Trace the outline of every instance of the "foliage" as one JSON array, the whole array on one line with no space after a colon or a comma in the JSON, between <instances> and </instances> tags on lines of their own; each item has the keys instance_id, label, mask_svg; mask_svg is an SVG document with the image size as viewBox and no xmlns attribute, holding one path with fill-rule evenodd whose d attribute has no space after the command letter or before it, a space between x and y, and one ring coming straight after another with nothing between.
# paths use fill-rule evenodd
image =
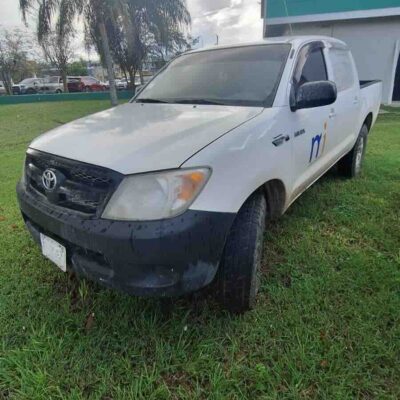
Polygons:
<instances>
[{"instance_id":1,"label":"foliage","mask_svg":"<svg viewBox=\"0 0 400 400\"><path fill-rule=\"evenodd\" d=\"M88 74L87 67L87 62L81 58L79 61L75 61L70 63L67 70L68 74L68 75L75 76L84 76Z\"/></svg>"},{"instance_id":2,"label":"foliage","mask_svg":"<svg viewBox=\"0 0 400 400\"><path fill-rule=\"evenodd\" d=\"M15 182L20 178L25 149L33 138L45 131L72 120L105 108L107 102L45 103L0 107L0 398L9 399L252 399L400 399L400 252L399 202L400 198L400 109L381 116L370 137L364 174L360 179L351 181L340 178L333 172L324 177L303 195L280 221L270 225L265 237L265 257L259 302L255 310L243 316L234 317L221 312L204 293L174 300L169 307L157 300L133 298L88 282L71 280L44 258L24 227L15 196Z\"/></svg>"},{"instance_id":3,"label":"foliage","mask_svg":"<svg viewBox=\"0 0 400 400\"><path fill-rule=\"evenodd\" d=\"M3 81L8 94L12 94L12 82L18 82L26 77L31 76L37 72L38 63L33 58L35 47L29 34L18 29L12 30L4 30L0 32L0 80Z\"/></svg>"},{"instance_id":4,"label":"foliage","mask_svg":"<svg viewBox=\"0 0 400 400\"><path fill-rule=\"evenodd\" d=\"M63 79L64 91L66 94L68 91L67 76L68 64L72 61L73 55L73 50L72 41L73 37L71 33L62 35L58 32L50 32L43 36L40 43L46 60L52 65L56 67L60 72Z\"/></svg>"},{"instance_id":5,"label":"foliage","mask_svg":"<svg viewBox=\"0 0 400 400\"><path fill-rule=\"evenodd\" d=\"M76 22L78 18L82 19L85 25L93 18L96 22L98 31L102 39L103 60L107 68L110 82L110 96L112 105L117 105L118 103L114 78L114 73L107 34L104 24L105 19L115 8L115 4L117 0L20 0L19 2L23 17L26 21L27 11L33 11L36 13L37 27L37 34L39 42L43 42L46 37L51 33L54 25L58 36L64 39L76 31Z\"/></svg>"},{"instance_id":6,"label":"foliage","mask_svg":"<svg viewBox=\"0 0 400 400\"><path fill-rule=\"evenodd\" d=\"M185 28L190 24L191 19L183 0L165 0L161 2L156 0L118 0L113 10L106 16L105 21L108 39L110 43L111 52L115 63L117 63L125 75L130 77L132 86L137 72L142 70L145 60L164 61L170 56L188 48L188 44L184 32ZM95 47L99 54L103 57L101 36L98 31L98 25L95 13L91 13L91 18L87 26L86 35L89 40Z\"/></svg>"}]
</instances>

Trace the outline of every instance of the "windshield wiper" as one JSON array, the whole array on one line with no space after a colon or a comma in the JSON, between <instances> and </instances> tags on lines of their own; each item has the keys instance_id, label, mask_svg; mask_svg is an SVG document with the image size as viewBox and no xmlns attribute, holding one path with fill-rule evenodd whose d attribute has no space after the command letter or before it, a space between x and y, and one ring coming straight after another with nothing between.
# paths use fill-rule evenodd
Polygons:
<instances>
[{"instance_id":1,"label":"windshield wiper","mask_svg":"<svg viewBox=\"0 0 400 400\"><path fill-rule=\"evenodd\" d=\"M139 98L141 99L137 99L136 102L143 103L170 103L167 101L158 99L146 98Z\"/></svg>"},{"instance_id":2,"label":"windshield wiper","mask_svg":"<svg viewBox=\"0 0 400 400\"><path fill-rule=\"evenodd\" d=\"M177 99L179 100L175 100L172 102L179 104L190 104L209 105L228 105L228 104L222 101L207 99Z\"/></svg>"}]
</instances>

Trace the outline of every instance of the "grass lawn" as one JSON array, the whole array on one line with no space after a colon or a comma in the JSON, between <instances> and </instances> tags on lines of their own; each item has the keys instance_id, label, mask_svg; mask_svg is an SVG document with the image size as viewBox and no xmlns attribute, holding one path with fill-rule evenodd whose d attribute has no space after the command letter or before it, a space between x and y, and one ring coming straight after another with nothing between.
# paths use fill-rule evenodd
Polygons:
<instances>
[{"instance_id":1,"label":"grass lawn","mask_svg":"<svg viewBox=\"0 0 400 400\"><path fill-rule=\"evenodd\" d=\"M233 317L224 313L203 295L180 300L167 310L159 301L133 298L84 282L72 281L44 259L24 228L17 206L14 187L21 174L24 152L30 140L42 132L81 116L107 107L109 103L93 101L4 106L0 108L0 399L259 399L400 399L400 110L381 116L370 140L363 177L355 181L344 180L330 173L303 195L282 219L270 227L265 238L265 271L257 309L243 316Z\"/></svg>"}]
</instances>

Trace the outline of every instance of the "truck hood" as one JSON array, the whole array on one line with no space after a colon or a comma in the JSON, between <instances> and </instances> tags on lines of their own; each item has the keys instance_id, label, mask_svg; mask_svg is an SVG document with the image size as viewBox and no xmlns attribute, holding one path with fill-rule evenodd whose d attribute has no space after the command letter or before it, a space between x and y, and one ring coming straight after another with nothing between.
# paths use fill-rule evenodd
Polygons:
<instances>
[{"instance_id":1,"label":"truck hood","mask_svg":"<svg viewBox=\"0 0 400 400\"><path fill-rule=\"evenodd\" d=\"M262 112L262 108L203 105L149 104L129 103L75 121L55 129L39 137L31 143L30 147L34 149L63 157L108 168L124 174L130 174L167 169L178 168L191 156L226 133Z\"/></svg>"}]
</instances>

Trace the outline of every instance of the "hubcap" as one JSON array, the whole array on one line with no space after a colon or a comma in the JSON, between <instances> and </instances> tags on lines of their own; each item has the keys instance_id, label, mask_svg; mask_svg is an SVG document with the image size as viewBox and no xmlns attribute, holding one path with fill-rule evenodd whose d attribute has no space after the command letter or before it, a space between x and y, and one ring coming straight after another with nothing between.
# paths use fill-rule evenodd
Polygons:
<instances>
[{"instance_id":1,"label":"hubcap","mask_svg":"<svg viewBox=\"0 0 400 400\"><path fill-rule=\"evenodd\" d=\"M364 150L364 138L361 138L359 142L359 143L356 154L355 167L356 173L358 174L361 170L362 163Z\"/></svg>"}]
</instances>

